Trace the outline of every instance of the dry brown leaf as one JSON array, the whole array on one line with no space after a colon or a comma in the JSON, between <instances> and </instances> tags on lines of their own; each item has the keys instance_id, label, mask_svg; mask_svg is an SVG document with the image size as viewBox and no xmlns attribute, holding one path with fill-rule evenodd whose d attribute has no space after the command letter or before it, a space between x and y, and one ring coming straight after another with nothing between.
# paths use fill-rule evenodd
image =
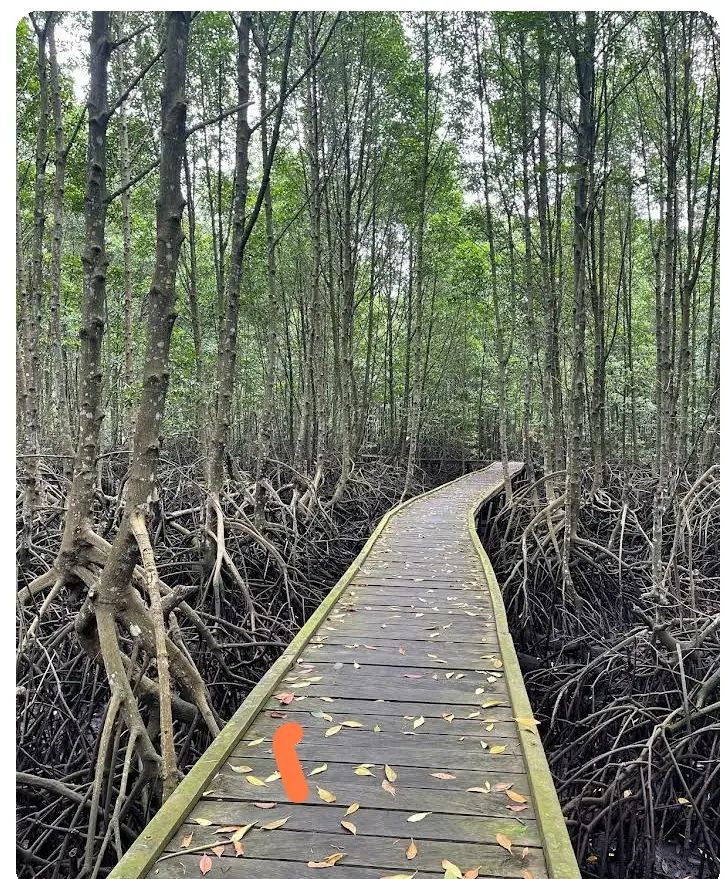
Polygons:
<instances>
[{"instance_id":1,"label":"dry brown leaf","mask_svg":"<svg viewBox=\"0 0 725 879\"><path fill-rule=\"evenodd\" d=\"M210 857L205 853L201 858L199 863L199 867L202 874L206 875L212 868L213 863Z\"/></svg>"},{"instance_id":2,"label":"dry brown leaf","mask_svg":"<svg viewBox=\"0 0 725 879\"><path fill-rule=\"evenodd\" d=\"M220 857L223 855L225 847L224 845L218 845L214 847L210 850L218 857Z\"/></svg>"},{"instance_id":3,"label":"dry brown leaf","mask_svg":"<svg viewBox=\"0 0 725 879\"><path fill-rule=\"evenodd\" d=\"M414 859L417 855L417 847L414 840L413 841L412 837L410 843L406 851L406 859L410 860Z\"/></svg>"},{"instance_id":4,"label":"dry brown leaf","mask_svg":"<svg viewBox=\"0 0 725 879\"><path fill-rule=\"evenodd\" d=\"M334 866L344 855L345 853L341 852L337 852L330 855L322 861L309 861L306 866L313 868L325 868Z\"/></svg>"},{"instance_id":5,"label":"dry brown leaf","mask_svg":"<svg viewBox=\"0 0 725 879\"><path fill-rule=\"evenodd\" d=\"M479 873L481 869L481 866L475 868L467 870L463 875L463 879L478 879Z\"/></svg>"},{"instance_id":6,"label":"dry brown leaf","mask_svg":"<svg viewBox=\"0 0 725 879\"><path fill-rule=\"evenodd\" d=\"M180 846L182 848L187 848L191 843L193 836L193 832L183 837Z\"/></svg>"},{"instance_id":7,"label":"dry brown leaf","mask_svg":"<svg viewBox=\"0 0 725 879\"><path fill-rule=\"evenodd\" d=\"M355 836L357 831L356 826L354 823L343 820L341 820L340 823L343 828Z\"/></svg>"},{"instance_id":8,"label":"dry brown leaf","mask_svg":"<svg viewBox=\"0 0 725 879\"><path fill-rule=\"evenodd\" d=\"M522 879L535 879L535 878L531 872L527 870L525 870L523 874L523 875Z\"/></svg>"},{"instance_id":9,"label":"dry brown leaf","mask_svg":"<svg viewBox=\"0 0 725 879\"><path fill-rule=\"evenodd\" d=\"M244 856L244 845L240 842L235 842L233 843L235 851L235 857Z\"/></svg>"},{"instance_id":10,"label":"dry brown leaf","mask_svg":"<svg viewBox=\"0 0 725 879\"><path fill-rule=\"evenodd\" d=\"M513 854L512 849L513 844L511 840L502 833L496 833L496 839L497 843L511 854Z\"/></svg>"}]
</instances>

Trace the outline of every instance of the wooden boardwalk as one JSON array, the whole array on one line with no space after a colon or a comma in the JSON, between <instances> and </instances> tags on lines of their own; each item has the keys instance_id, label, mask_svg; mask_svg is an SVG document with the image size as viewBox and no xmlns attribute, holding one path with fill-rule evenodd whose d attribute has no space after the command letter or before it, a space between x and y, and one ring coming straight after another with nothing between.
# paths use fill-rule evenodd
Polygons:
<instances>
[{"instance_id":1,"label":"wooden boardwalk","mask_svg":"<svg viewBox=\"0 0 725 879\"><path fill-rule=\"evenodd\" d=\"M547 879L578 879L579 874L523 684L495 577L475 532L475 511L502 490L502 465L495 464L410 501L383 519L357 560L256 688L112 873L110 879L137 879L146 875L168 879L206 875L234 879L313 879L328 864L331 879L356 879L457 877ZM293 804L286 798L270 746L277 726L292 720L302 724L305 736L296 749L311 790L305 803Z\"/></svg>"}]
</instances>

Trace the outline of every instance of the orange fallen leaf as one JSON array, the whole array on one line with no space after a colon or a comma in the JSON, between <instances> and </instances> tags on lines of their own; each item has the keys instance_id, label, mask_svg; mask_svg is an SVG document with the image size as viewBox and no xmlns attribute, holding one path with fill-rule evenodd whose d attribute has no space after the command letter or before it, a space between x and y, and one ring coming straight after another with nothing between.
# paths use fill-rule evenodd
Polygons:
<instances>
[{"instance_id":1,"label":"orange fallen leaf","mask_svg":"<svg viewBox=\"0 0 725 879\"><path fill-rule=\"evenodd\" d=\"M513 844L511 840L502 833L496 833L496 841L500 846L506 850L511 854L513 854L512 849Z\"/></svg>"},{"instance_id":2,"label":"orange fallen leaf","mask_svg":"<svg viewBox=\"0 0 725 879\"><path fill-rule=\"evenodd\" d=\"M242 842L237 841L233 843L235 851L235 857L244 856L244 846Z\"/></svg>"},{"instance_id":3,"label":"orange fallen leaf","mask_svg":"<svg viewBox=\"0 0 725 879\"><path fill-rule=\"evenodd\" d=\"M334 866L345 854L342 852L337 852L330 855L322 861L311 861L307 862L307 866L313 868L325 868Z\"/></svg>"},{"instance_id":4,"label":"orange fallen leaf","mask_svg":"<svg viewBox=\"0 0 725 879\"><path fill-rule=\"evenodd\" d=\"M506 793L507 797L516 803L527 803L527 798L517 792L507 788Z\"/></svg>"},{"instance_id":5,"label":"orange fallen leaf","mask_svg":"<svg viewBox=\"0 0 725 879\"><path fill-rule=\"evenodd\" d=\"M219 845L212 848L211 851L219 857L221 857L224 851L225 847L224 845Z\"/></svg>"},{"instance_id":6,"label":"orange fallen leaf","mask_svg":"<svg viewBox=\"0 0 725 879\"><path fill-rule=\"evenodd\" d=\"M409 861L413 859L417 856L417 847L412 837L410 843L406 851L406 857Z\"/></svg>"},{"instance_id":7,"label":"orange fallen leaf","mask_svg":"<svg viewBox=\"0 0 725 879\"><path fill-rule=\"evenodd\" d=\"M535 879L535 878L531 872L527 870L525 870L523 874L523 879Z\"/></svg>"},{"instance_id":8,"label":"orange fallen leaf","mask_svg":"<svg viewBox=\"0 0 725 879\"><path fill-rule=\"evenodd\" d=\"M475 868L467 870L463 875L463 879L478 879L480 870L481 870L481 866Z\"/></svg>"}]
</instances>

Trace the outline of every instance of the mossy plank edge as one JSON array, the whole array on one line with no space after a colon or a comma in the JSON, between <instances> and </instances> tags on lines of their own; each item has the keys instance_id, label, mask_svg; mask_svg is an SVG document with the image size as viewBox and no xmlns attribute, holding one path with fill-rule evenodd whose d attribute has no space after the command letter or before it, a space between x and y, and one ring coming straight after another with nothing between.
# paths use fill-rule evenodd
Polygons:
<instances>
[{"instance_id":1,"label":"mossy plank edge","mask_svg":"<svg viewBox=\"0 0 725 879\"><path fill-rule=\"evenodd\" d=\"M520 739L532 796L539 825L545 858L550 879L581 879L581 875L563 816L538 730L534 727L533 731L520 729ZM476 527L476 516L488 497L484 497L469 511L468 524L470 534L481 563L491 596L506 681L508 686L513 717L533 717L532 710L509 628L502 595L490 561L479 539Z\"/></svg>"},{"instance_id":2,"label":"mossy plank edge","mask_svg":"<svg viewBox=\"0 0 725 879\"><path fill-rule=\"evenodd\" d=\"M353 562L280 656L255 686L235 713L188 773L165 804L161 807L111 872L108 879L144 879L163 852L167 844L201 796L212 777L231 754L239 740L254 720L261 709L346 589L392 517L408 506L475 474L485 472L486 467L455 479L396 505L386 512ZM502 483L486 490L485 496L478 502L478 507L502 488Z\"/></svg>"}]
</instances>

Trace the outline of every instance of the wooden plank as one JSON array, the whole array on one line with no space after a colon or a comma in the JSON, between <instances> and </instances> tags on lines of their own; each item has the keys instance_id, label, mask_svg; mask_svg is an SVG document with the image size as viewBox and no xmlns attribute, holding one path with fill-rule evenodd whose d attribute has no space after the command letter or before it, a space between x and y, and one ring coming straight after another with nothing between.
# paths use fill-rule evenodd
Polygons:
<instances>
[{"instance_id":1,"label":"wooden plank","mask_svg":"<svg viewBox=\"0 0 725 879\"><path fill-rule=\"evenodd\" d=\"M524 864L520 856L521 847L514 848L515 855L510 855L498 845L427 840L420 845L413 870L405 855L410 837L405 838L354 836L320 831L308 832L283 830L273 832L251 832L244 839L245 857L282 861L303 861L303 857L319 861L337 851L345 851L343 861L346 865L373 867L381 871L396 872L402 869L412 873L416 869L441 873L441 860L448 859L465 870L482 864L483 872L506 879L520 879L523 867L529 869L539 879L547 876L542 850L532 847ZM223 864L234 859L234 848L227 844L221 859ZM177 850L184 834L181 830L173 839L169 850ZM408 825L414 836L424 830L421 823ZM192 828L188 826L183 828L187 832Z\"/></svg>"}]
</instances>

